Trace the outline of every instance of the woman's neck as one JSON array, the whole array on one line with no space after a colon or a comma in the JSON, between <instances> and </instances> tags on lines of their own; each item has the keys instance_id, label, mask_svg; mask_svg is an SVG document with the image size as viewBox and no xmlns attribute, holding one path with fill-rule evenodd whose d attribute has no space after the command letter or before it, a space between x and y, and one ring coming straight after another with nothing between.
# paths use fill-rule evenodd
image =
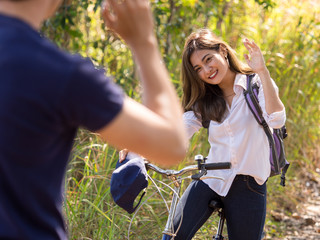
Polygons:
<instances>
[{"instance_id":1,"label":"woman's neck","mask_svg":"<svg viewBox=\"0 0 320 240\"><path fill-rule=\"evenodd\" d=\"M234 93L233 89L236 73L231 71L229 68L225 77L221 83L219 85L220 89L222 90L223 94L225 97L232 96Z\"/></svg>"}]
</instances>

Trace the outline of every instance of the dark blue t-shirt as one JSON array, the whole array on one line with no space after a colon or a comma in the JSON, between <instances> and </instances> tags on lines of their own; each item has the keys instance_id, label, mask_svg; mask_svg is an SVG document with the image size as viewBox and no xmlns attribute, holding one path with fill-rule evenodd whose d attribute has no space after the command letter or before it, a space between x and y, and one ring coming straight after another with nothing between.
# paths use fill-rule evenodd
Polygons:
<instances>
[{"instance_id":1,"label":"dark blue t-shirt","mask_svg":"<svg viewBox=\"0 0 320 240\"><path fill-rule=\"evenodd\" d=\"M83 127L93 131L100 129L108 124L121 110L123 102L123 91L104 75L104 71L95 69L91 62L78 56L73 56L61 51L28 25L17 19L0 15L0 239L30 239L34 240L67 239L62 212L64 174L75 135L78 127Z\"/></svg>"}]
</instances>

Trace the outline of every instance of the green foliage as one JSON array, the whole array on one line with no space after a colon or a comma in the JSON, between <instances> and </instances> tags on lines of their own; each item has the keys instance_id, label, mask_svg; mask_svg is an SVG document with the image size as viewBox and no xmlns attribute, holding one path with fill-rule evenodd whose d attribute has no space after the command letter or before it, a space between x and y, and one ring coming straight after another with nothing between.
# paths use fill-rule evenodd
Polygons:
<instances>
[{"instance_id":1,"label":"green foliage","mask_svg":"<svg viewBox=\"0 0 320 240\"><path fill-rule=\"evenodd\" d=\"M185 39L191 32L206 26L236 49L241 60L246 50L242 44L243 37L254 39L263 51L268 69L279 87L280 96L286 106L288 137L286 141L288 159L292 163L289 172L288 187L279 189L278 178L273 178L268 181L269 200L267 209L281 208L290 213L300 199L295 193L298 186L296 182L305 170L312 172L315 166L320 166L319 150L320 130L319 126L320 118L319 110L320 103L319 52L320 40L320 4L311 0L306 1L292 0L287 1L259 0L242 1L234 0L152 0L152 7L155 18L156 35L167 67L179 94L181 95L180 76L181 53ZM66 177L66 190L65 213L67 218L71 239L126 239L127 231L132 216L127 214L113 203L109 190L110 176L117 160L117 152L107 144L103 143L93 134L80 130L73 150L73 154ZM44 24L42 33L50 38L63 49L91 58L97 67L104 67L108 75L114 76L114 81L120 85L128 95L139 101L140 91L136 67L129 50L120 38L104 28L100 15L100 1L84 0L73 1L65 0L63 5L54 17ZM158 195L153 195L147 202L133 221L130 235L132 239L150 239L150 236L160 236L165 223L166 213L165 206ZM203 130L191 138L190 149L187 159L191 159L194 154L200 153L205 154L208 150L207 133ZM210 220L197 236L201 239L211 236L214 225ZM273 237L279 233L277 225L273 222L268 213L267 226L269 236ZM176 168L191 162L187 160Z\"/></svg>"},{"instance_id":2,"label":"green foliage","mask_svg":"<svg viewBox=\"0 0 320 240\"><path fill-rule=\"evenodd\" d=\"M276 3L274 1L270 0L255 0L255 2L256 2L260 5L261 5L266 9L272 8L271 9L275 7L276 5Z\"/></svg>"}]
</instances>

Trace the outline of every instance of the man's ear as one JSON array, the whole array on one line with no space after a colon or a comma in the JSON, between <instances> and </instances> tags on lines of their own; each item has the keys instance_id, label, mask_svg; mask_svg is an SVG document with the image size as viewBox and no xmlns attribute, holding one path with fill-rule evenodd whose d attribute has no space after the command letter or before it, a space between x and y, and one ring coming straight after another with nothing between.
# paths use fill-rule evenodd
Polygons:
<instances>
[{"instance_id":1,"label":"man's ear","mask_svg":"<svg viewBox=\"0 0 320 240\"><path fill-rule=\"evenodd\" d=\"M50 19L56 12L62 4L63 2L63 0L50 0L50 6L48 8L48 12L46 17L46 21L49 17ZM67 3L65 4L68 4L72 2L69 0L65 2Z\"/></svg>"}]
</instances>

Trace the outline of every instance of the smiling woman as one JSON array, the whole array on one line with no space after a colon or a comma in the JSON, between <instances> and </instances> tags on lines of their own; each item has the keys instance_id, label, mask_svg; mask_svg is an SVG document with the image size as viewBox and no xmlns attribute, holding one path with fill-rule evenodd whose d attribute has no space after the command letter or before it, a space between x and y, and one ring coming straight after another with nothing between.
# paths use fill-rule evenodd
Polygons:
<instances>
[{"instance_id":1,"label":"smiling woman","mask_svg":"<svg viewBox=\"0 0 320 240\"><path fill-rule=\"evenodd\" d=\"M246 240L252 240L261 239L266 213L266 181L270 175L269 144L265 133L252 114L244 98L244 92L247 88L248 75L254 73L251 80L259 85L259 104L269 127L276 128L282 127L286 119L284 106L278 96L278 88L270 77L269 72L265 65L264 59L259 47L252 41L246 39L242 42L250 54L245 56L247 66L238 60L234 51L229 45L219 39L209 29L201 29L187 37L183 53L182 70L184 119L189 139L207 123L206 127L210 130L208 138L210 147L207 159L209 163L220 162L231 162L232 166L230 170L218 170L213 175L223 177L224 181L218 181L214 179L206 179L202 181L192 181L179 201L174 219L174 228L178 231L175 240L190 240L198 230L206 221L214 210L207 205L211 201L215 201L223 205L225 211L229 239ZM212 172L208 172L207 176L213 176Z\"/></svg>"},{"instance_id":2,"label":"smiling woman","mask_svg":"<svg viewBox=\"0 0 320 240\"><path fill-rule=\"evenodd\" d=\"M195 51L190 57L190 61L193 66L194 69L202 80L210 84L218 84L226 73L229 68L228 69L227 52L221 48L220 47L218 51L208 49L200 50ZM218 81L216 77L218 75ZM219 71L219 76L218 73Z\"/></svg>"},{"instance_id":3,"label":"smiling woman","mask_svg":"<svg viewBox=\"0 0 320 240\"><path fill-rule=\"evenodd\" d=\"M205 119L216 119L219 123L226 108L224 96L228 96L233 95L232 85L224 92L217 84L221 83L222 79L226 77L227 81L223 84L232 84L232 79L234 79L235 73L249 74L253 73L252 69L242 63L237 57L235 52L228 44L221 40L208 30L204 29L190 35L186 41L185 50L182 59L182 67L184 70L182 72L182 79L184 95L183 96L183 106L186 111L196 108L198 113ZM212 92L216 94L211 94Z\"/></svg>"}]
</instances>

